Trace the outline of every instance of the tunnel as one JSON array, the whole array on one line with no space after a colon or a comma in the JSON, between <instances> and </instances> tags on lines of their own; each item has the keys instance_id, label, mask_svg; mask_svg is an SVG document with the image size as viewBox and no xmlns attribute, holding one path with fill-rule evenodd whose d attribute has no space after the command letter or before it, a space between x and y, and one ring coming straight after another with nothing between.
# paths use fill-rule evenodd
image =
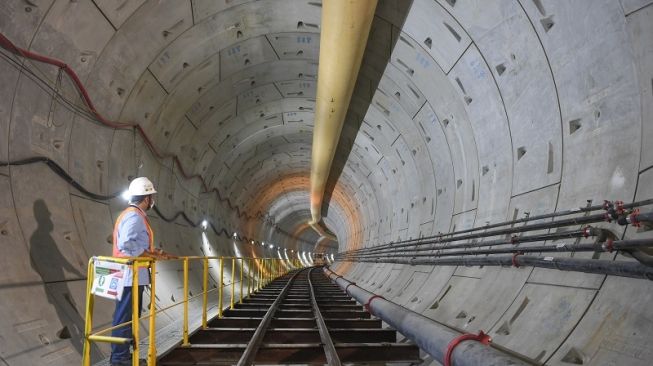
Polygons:
<instances>
[{"instance_id":1,"label":"tunnel","mask_svg":"<svg viewBox=\"0 0 653 366\"><path fill-rule=\"evenodd\" d=\"M492 347L533 365L651 365L653 357L652 277L644 278L525 265L438 262L406 245L407 255L396 255L391 243L410 243L463 231L486 232L482 228L517 220L510 228L530 224L529 218L575 210L573 217L587 217L582 208L604 205L606 200L620 207L653 197L653 0L378 0L363 44L360 68L351 79L352 89L318 211L329 238L311 225L311 166L322 54L339 55L339 47L320 48L324 5L331 0L7 0L0 6L0 247L0 365L78 365L82 360L89 257L111 255L114 221L128 204L123 195L133 178L148 176L157 188L155 211L149 212L156 247L180 256L217 256L293 258L310 267L316 257L324 258L332 271L363 288L459 334L483 331L492 337ZM158 263L156 299L146 289L143 301L162 309L184 301L183 272L180 261ZM551 252L548 259L595 261L651 266L649 248L633 251ZM648 226L624 225L609 219L591 224L617 241L653 239ZM178 336L181 307L175 306L157 316L157 328ZM114 304L101 298L95 305L94 326L110 326ZM108 365L109 346L97 343L91 350L93 363ZM202 266L190 266L190 293L201 293ZM441 365L440 361L422 352L422 365ZM563 243L594 243L594 238L578 237ZM209 284L221 286L212 263ZM513 264L530 254L511 251ZM561 230L543 228L538 234L556 234ZM540 245L557 246L561 241L541 240ZM476 255L479 261L493 254Z\"/></svg>"}]
</instances>

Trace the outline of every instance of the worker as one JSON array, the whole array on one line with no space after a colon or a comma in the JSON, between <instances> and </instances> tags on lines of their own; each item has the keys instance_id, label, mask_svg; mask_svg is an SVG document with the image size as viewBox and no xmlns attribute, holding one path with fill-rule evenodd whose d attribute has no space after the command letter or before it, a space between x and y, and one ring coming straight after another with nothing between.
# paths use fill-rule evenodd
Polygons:
<instances>
[{"instance_id":1,"label":"worker","mask_svg":"<svg viewBox=\"0 0 653 366\"><path fill-rule=\"evenodd\" d=\"M152 182L147 177L139 177L132 180L128 190L130 198L128 207L121 213L116 221L113 233L113 257L145 257L158 259L176 258L160 249L155 249L153 232L148 220L146 212L154 207L154 194L157 193ZM131 265L124 273L124 286L122 298L117 301L113 318L113 326L132 321L132 298L133 294L132 273ZM110 362L111 366L126 366L132 364L131 359L130 348L129 344L112 344ZM138 300L139 318L142 310L143 288L150 283L150 277L149 268L141 267L138 274ZM112 330L112 337L132 338L131 324Z\"/></svg>"}]
</instances>

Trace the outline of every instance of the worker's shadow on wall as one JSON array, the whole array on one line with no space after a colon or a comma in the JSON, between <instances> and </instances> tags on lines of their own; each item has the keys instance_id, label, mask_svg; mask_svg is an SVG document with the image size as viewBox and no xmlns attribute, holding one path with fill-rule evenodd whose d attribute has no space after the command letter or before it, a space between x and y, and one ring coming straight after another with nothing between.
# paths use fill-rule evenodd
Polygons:
<instances>
[{"instance_id":1,"label":"worker's shadow on wall","mask_svg":"<svg viewBox=\"0 0 653 366\"><path fill-rule=\"evenodd\" d=\"M330 201L336 185L348 159L368 108L377 89L386 67L390 61L393 49L400 36L394 36L395 32L401 31L413 2L412 0L404 1L391 1L396 13L396 19L401 19L401 21L391 25L391 40L389 45L381 42L371 42L375 29L380 32L384 32L387 28L386 21L377 16L373 19L372 27L361 65L360 70L346 117L325 190L324 202L322 206L322 217L327 217ZM376 13L383 3L391 0L379 0Z\"/></svg>"},{"instance_id":2,"label":"worker's shadow on wall","mask_svg":"<svg viewBox=\"0 0 653 366\"><path fill-rule=\"evenodd\" d=\"M51 234L54 228L50 212L46 204L41 198L34 202L33 213L38 226L30 238L30 256L32 268L39 274L44 284L48 302L53 306L63 327L55 335L61 340L69 339L77 351L81 356L83 349L83 337L84 321L83 317L78 311L66 281L66 271L81 279L87 277L73 266L61 252ZM100 352L95 347L92 351Z\"/></svg>"}]
</instances>

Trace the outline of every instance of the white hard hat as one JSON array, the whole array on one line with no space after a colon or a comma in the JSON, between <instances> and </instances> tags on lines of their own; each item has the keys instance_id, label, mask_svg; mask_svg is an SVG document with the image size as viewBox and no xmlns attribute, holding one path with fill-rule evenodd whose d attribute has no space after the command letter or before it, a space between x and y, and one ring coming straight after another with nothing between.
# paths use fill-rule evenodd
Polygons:
<instances>
[{"instance_id":1,"label":"white hard hat","mask_svg":"<svg viewBox=\"0 0 653 366\"><path fill-rule=\"evenodd\" d=\"M152 182L146 177L139 177L134 179L133 179L129 186L128 192L130 197L136 196L140 196L149 195L157 193Z\"/></svg>"}]
</instances>

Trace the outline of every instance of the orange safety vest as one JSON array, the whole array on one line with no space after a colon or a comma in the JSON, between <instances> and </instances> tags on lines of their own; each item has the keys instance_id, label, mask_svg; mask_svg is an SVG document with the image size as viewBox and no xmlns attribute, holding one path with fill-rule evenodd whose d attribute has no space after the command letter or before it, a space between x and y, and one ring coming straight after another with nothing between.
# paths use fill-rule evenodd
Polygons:
<instances>
[{"instance_id":1,"label":"orange safety vest","mask_svg":"<svg viewBox=\"0 0 653 366\"><path fill-rule=\"evenodd\" d=\"M129 256L121 252L118 247L118 229L121 222L125 214L129 212L134 211L138 213L144 221L149 238L149 248L150 252L154 252L154 238L153 231L151 227L148 219L144 212L140 208L133 206L128 206L119 216L114 226L113 237L113 256L116 257L129 257Z\"/></svg>"}]
</instances>

